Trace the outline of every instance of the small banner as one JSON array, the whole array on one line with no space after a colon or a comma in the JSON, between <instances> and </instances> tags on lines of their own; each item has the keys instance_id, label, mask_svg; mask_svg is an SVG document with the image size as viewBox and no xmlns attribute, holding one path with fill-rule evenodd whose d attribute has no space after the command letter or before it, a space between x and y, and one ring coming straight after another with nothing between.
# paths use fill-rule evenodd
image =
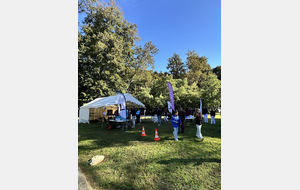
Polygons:
<instances>
[{"instance_id":1,"label":"small banner","mask_svg":"<svg viewBox=\"0 0 300 190\"><path fill-rule=\"evenodd\" d=\"M202 102L200 97L200 111L202 115Z\"/></svg>"},{"instance_id":2,"label":"small banner","mask_svg":"<svg viewBox=\"0 0 300 190\"><path fill-rule=\"evenodd\" d=\"M172 105L172 109L175 111L174 101L173 90L172 86L170 82L168 82L169 94Z\"/></svg>"},{"instance_id":3,"label":"small banner","mask_svg":"<svg viewBox=\"0 0 300 190\"><path fill-rule=\"evenodd\" d=\"M172 112L172 106L170 101L166 102L168 103L168 109L171 114Z\"/></svg>"},{"instance_id":4,"label":"small banner","mask_svg":"<svg viewBox=\"0 0 300 190\"><path fill-rule=\"evenodd\" d=\"M121 92L117 92L118 104L118 108L119 116L120 120L126 121L126 101L125 97Z\"/></svg>"}]
</instances>

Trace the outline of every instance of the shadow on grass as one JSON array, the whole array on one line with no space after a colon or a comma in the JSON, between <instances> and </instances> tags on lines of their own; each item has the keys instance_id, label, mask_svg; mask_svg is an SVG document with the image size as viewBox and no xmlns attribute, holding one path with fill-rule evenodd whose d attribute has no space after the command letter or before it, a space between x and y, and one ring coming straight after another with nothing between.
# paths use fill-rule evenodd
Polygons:
<instances>
[{"instance_id":1,"label":"shadow on grass","mask_svg":"<svg viewBox=\"0 0 300 190\"><path fill-rule=\"evenodd\" d=\"M95 167L90 167L87 162L82 161L78 164L84 172L93 183L93 187L100 187L104 189L178 189L170 182L166 184L163 183L171 179L167 176L177 171L177 165L181 165L194 164L195 167L203 164L201 163L210 162L221 163L221 159L215 159L214 153L220 151L219 149L215 150L213 149L203 150L199 156L199 151L187 151L185 158L174 158L170 159L170 153L164 153L152 158L144 159L137 161L134 157L124 164L118 160L119 152L113 153L106 157L105 162L114 159L112 165L107 165L103 164ZM173 128L170 122L168 123L163 123L161 127L156 124L150 123L143 123L130 130L131 131L127 133L119 129L106 130L108 129L106 127L102 127L93 123L89 124L79 124L78 133L79 137L78 142L82 142L78 147L78 151L79 155L90 155L90 157L94 156L94 150L110 147L120 147L136 145L136 143L160 143L166 141L170 141L170 144L166 146L180 145L180 142L174 142ZM221 121L216 119L216 126L203 125L202 134L206 137L220 138L220 132L215 134L214 130L218 128L217 123ZM191 141L198 141L198 139L194 137L196 132L195 122L188 128L185 133L179 134L179 139L183 138L184 140ZM115 176L112 174L108 173L110 170L99 175L99 171L104 171L107 167L113 170L118 170L127 175L116 176L124 179L117 180L112 177L111 179L106 177L108 175ZM196 149L193 145L188 143L183 147L178 146L176 152L181 152L180 149L191 150ZM156 166L153 163L161 164L161 169L158 165L158 169L146 168L151 171L141 169L140 166L144 166L145 168L149 165ZM148 177L141 177L146 173L151 174L152 178L152 181L146 183L142 182ZM177 182L183 184L181 189L191 189L188 183L185 183L183 179ZM158 130L158 134L161 140L157 142L154 140L156 128ZM146 137L141 137L143 125L145 127ZM213 158L204 158L211 155ZM211 148L210 143L208 148ZM173 165L170 167L167 165Z\"/></svg>"},{"instance_id":2,"label":"shadow on grass","mask_svg":"<svg viewBox=\"0 0 300 190\"><path fill-rule=\"evenodd\" d=\"M87 140L92 141L92 143L88 145L81 144L77 147L79 151L91 151L96 149L100 149L106 147L114 147L131 146L135 142L141 142L139 143L150 142L155 143L167 141L174 141L173 128L170 121L166 123L162 123L162 126L159 126L155 123L149 122L151 123L142 122L142 124L138 125L133 129L129 129L129 132L122 131L122 129L118 129L114 128L108 131L106 123L103 127L95 122L91 122L91 124L78 124L78 134L79 135L78 142L86 141ZM221 138L221 134L220 129L221 119L215 119L217 124L213 125L204 122L202 127L201 132L204 137ZM198 141L200 140L195 137L196 133L196 126L195 122L191 122L186 128L185 133L179 133L178 136L179 140ZM155 135L155 129L157 129L160 140L159 142L154 141ZM141 137L143 125L145 127L145 131L147 136Z\"/></svg>"},{"instance_id":3,"label":"shadow on grass","mask_svg":"<svg viewBox=\"0 0 300 190\"><path fill-rule=\"evenodd\" d=\"M205 162L210 162L221 163L221 159L213 159L207 158L191 159L179 159L176 158L172 159L168 159L157 162L160 164L162 164L166 165L174 163L178 163L186 165L190 163L192 163L197 162L193 165L195 166L200 165Z\"/></svg>"}]
</instances>

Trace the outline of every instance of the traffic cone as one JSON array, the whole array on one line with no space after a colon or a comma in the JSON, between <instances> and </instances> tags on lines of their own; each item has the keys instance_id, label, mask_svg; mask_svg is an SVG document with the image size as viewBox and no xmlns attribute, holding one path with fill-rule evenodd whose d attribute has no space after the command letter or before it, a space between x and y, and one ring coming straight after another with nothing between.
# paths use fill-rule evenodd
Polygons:
<instances>
[{"instance_id":1,"label":"traffic cone","mask_svg":"<svg viewBox=\"0 0 300 190\"><path fill-rule=\"evenodd\" d=\"M143 125L142 134L141 136L146 136L144 127Z\"/></svg>"},{"instance_id":2,"label":"traffic cone","mask_svg":"<svg viewBox=\"0 0 300 190\"><path fill-rule=\"evenodd\" d=\"M157 129L155 129L155 139L153 140L157 141L161 140L160 139L157 132Z\"/></svg>"}]
</instances>

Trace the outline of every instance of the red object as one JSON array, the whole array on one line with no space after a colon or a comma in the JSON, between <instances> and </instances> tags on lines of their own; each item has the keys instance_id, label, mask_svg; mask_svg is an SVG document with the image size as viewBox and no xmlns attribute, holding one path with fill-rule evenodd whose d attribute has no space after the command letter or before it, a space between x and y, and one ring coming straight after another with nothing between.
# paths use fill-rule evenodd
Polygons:
<instances>
[{"instance_id":1,"label":"red object","mask_svg":"<svg viewBox=\"0 0 300 190\"><path fill-rule=\"evenodd\" d=\"M112 126L111 124L108 128L109 131L112 127Z\"/></svg>"},{"instance_id":2,"label":"red object","mask_svg":"<svg viewBox=\"0 0 300 190\"><path fill-rule=\"evenodd\" d=\"M146 136L144 127L143 125L142 134L141 136Z\"/></svg>"},{"instance_id":3,"label":"red object","mask_svg":"<svg viewBox=\"0 0 300 190\"><path fill-rule=\"evenodd\" d=\"M157 141L161 140L160 139L157 132L157 129L155 129L155 139L153 140Z\"/></svg>"}]
</instances>

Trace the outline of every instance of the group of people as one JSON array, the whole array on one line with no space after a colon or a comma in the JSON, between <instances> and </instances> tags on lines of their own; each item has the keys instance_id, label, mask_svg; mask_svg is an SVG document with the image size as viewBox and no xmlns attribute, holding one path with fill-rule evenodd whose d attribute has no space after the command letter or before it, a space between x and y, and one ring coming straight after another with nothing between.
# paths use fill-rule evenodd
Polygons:
<instances>
[{"instance_id":1,"label":"group of people","mask_svg":"<svg viewBox=\"0 0 300 190\"><path fill-rule=\"evenodd\" d=\"M161 118L163 114L165 117L165 121L168 121L167 117L169 116L171 118L171 122L174 129L173 134L176 142L177 140L178 142L178 133L183 133L186 128L185 124L186 120L185 121L185 116L192 115L195 117L197 131L196 132L196 136L201 139L202 142L204 140L203 136L201 132L201 128L203 123L208 123L208 111L206 107L203 107L203 112L202 114L199 108L191 109L192 108L187 108L186 107L185 112L181 106L180 106L178 110L175 110L174 114L172 117L171 114L167 108L164 113L160 107L156 108L149 112L151 113L153 117L158 119L158 126L161 126ZM140 115L141 111L140 110L136 110L134 106L131 109L130 114L127 109L127 119L129 119L131 114L132 118L132 127L130 128L135 128L136 120L137 117L137 124L141 123L140 122ZM213 108L212 107L210 111L211 119L211 124L215 124L215 112ZM118 110L116 110L114 114L116 117L119 116ZM119 123L118 123L116 128L120 128Z\"/></svg>"},{"instance_id":2,"label":"group of people","mask_svg":"<svg viewBox=\"0 0 300 190\"><path fill-rule=\"evenodd\" d=\"M137 109L137 111L134 106L133 106L130 111L128 110L126 110L126 119L130 119L130 114L132 117L132 127L130 128L135 128L135 124L140 124L141 122L140 115L141 117L141 110ZM114 117L116 118L120 117L119 116L118 108L114 113ZM120 128L121 127L119 123L117 123L116 126L116 128ZM129 120L128 122L129 126L131 123Z\"/></svg>"},{"instance_id":3,"label":"group of people","mask_svg":"<svg viewBox=\"0 0 300 190\"><path fill-rule=\"evenodd\" d=\"M167 117L169 112L166 108L164 112L160 107L158 107L150 111L151 118L154 123L156 123L157 122L159 127L160 126L161 126L162 121L161 120L162 116L166 116L164 117L164 121L168 121Z\"/></svg>"},{"instance_id":4,"label":"group of people","mask_svg":"<svg viewBox=\"0 0 300 190\"><path fill-rule=\"evenodd\" d=\"M208 123L208 111L206 107L203 107L204 122L207 123ZM213 108L211 108L210 112L211 120L211 124L215 124L215 112Z\"/></svg>"},{"instance_id":5,"label":"group of people","mask_svg":"<svg viewBox=\"0 0 300 190\"><path fill-rule=\"evenodd\" d=\"M130 114L131 112L132 118L132 127L130 128L135 128L135 125L136 123L139 124L141 123L141 119L140 118L141 114L141 110L137 109L139 110L136 110L135 107L134 105L131 109ZM128 115L128 119L130 118Z\"/></svg>"},{"instance_id":6,"label":"group of people","mask_svg":"<svg viewBox=\"0 0 300 190\"><path fill-rule=\"evenodd\" d=\"M178 142L178 133L182 133L184 132L185 128L185 115L190 115L190 111L189 113L186 109L185 113L180 106L178 111L177 109L174 113L174 115L171 119L172 124L174 129L173 134L176 142L177 140ZM206 107L204 107L203 110L203 116L199 108L196 108L194 113L193 116L195 117L196 125L196 129L197 129L196 133L196 137L200 138L202 142L204 140L201 130L202 125L204 122L208 123L208 115L207 117L208 111ZM211 118L211 124L215 123L215 112L213 108L212 107L210 112ZM181 128L181 132L180 131Z\"/></svg>"}]
</instances>

